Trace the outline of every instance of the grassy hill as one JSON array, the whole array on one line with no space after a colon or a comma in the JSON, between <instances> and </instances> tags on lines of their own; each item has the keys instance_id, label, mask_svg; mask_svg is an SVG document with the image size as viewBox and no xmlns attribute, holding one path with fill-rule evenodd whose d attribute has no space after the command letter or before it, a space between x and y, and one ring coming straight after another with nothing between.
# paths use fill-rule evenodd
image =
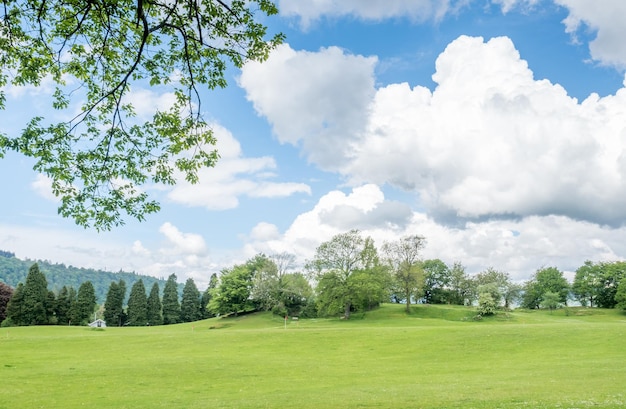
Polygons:
<instances>
[{"instance_id":1,"label":"grassy hill","mask_svg":"<svg viewBox=\"0 0 626 409\"><path fill-rule=\"evenodd\" d=\"M474 322L475 310L462 307L416 305L408 316L401 305L385 305L379 309L347 321L335 319L315 319L284 322L282 318L263 313L170 326L96 330L77 327L25 327L0 329L0 408L70 408L87 407L110 408L522 408L620 408L626 406L626 347L626 315L619 311L574 308L555 312L521 311Z\"/></svg>"}]
</instances>

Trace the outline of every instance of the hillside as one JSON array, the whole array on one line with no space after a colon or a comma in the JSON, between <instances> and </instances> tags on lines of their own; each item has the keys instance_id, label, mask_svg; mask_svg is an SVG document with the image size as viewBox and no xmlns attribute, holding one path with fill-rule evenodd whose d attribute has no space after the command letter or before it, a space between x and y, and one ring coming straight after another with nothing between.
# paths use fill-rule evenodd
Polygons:
<instances>
[{"instance_id":1,"label":"hillside","mask_svg":"<svg viewBox=\"0 0 626 409\"><path fill-rule=\"evenodd\" d=\"M121 271L116 273L106 271L68 266L41 260L19 259L12 252L0 251L0 280L15 288L18 283L25 281L29 268L36 262L46 277L49 289L56 292L64 286L72 286L77 290L83 282L90 281L94 286L98 303L104 303L110 283L114 281L124 280L127 285L127 296L132 285L141 278L146 288L150 289L154 282L158 282L161 292L165 284L166 280L144 275L137 274L133 272L125 272ZM179 284L179 293L182 293L182 284Z\"/></svg>"}]
</instances>

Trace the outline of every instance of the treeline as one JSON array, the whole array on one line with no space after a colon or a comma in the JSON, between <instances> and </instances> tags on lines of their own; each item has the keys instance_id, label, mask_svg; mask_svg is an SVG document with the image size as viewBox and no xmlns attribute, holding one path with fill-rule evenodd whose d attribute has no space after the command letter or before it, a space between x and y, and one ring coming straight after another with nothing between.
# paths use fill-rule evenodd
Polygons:
<instances>
[{"instance_id":1,"label":"treeline","mask_svg":"<svg viewBox=\"0 0 626 409\"><path fill-rule=\"evenodd\" d=\"M83 282L90 281L94 288L98 304L104 303L110 282L123 279L130 287L141 278L148 288L157 283L161 286L165 285L165 280L129 272L120 271L115 273L107 271L76 267L39 260L22 260L18 258L11 252L0 250L0 281L14 288L20 283L24 283L30 267L36 262L40 269L46 276L49 289L57 294L64 286L78 288ZM182 290L182 285L179 285L179 290Z\"/></svg>"},{"instance_id":2,"label":"treeline","mask_svg":"<svg viewBox=\"0 0 626 409\"><path fill-rule=\"evenodd\" d=\"M200 292L191 278L185 282L180 298L175 274L165 282L161 298L159 282L153 282L148 293L143 277L132 283L127 304L125 300L128 284L124 279L110 280L104 304L99 307L109 326L169 324L194 321L215 316L235 315L264 309L279 315L307 317L340 315L347 320L352 313L369 310L384 302L404 303L408 313L412 303L449 304L475 306L480 317L518 306L530 309L545 308L551 310L577 300L582 306L626 309L626 262L587 262L578 269L571 285L557 267L540 268L524 283L513 282L509 274L492 268L470 276L460 262L449 265L438 259L424 260L419 257L426 241L424 237L415 235L384 243L379 250L370 237L363 237L357 229L336 236L318 247L313 258L307 262L302 271L294 271L295 256L285 253L267 256L260 254L241 264L221 270L220 276L213 274L205 291ZM47 321L33 318L13 319L7 307L8 324L27 325L34 323L83 323L86 317L79 312L65 313L61 305L70 306L78 301L81 291L74 291L72 287L63 287L58 292L44 291L40 282L37 292L42 308L38 307L36 317L43 317L41 310L47 311ZM6 296L8 286L0 284L0 319L3 313L2 300L11 299L10 307L20 290L19 284L12 296ZM24 285L21 292L26 294Z\"/></svg>"}]
</instances>

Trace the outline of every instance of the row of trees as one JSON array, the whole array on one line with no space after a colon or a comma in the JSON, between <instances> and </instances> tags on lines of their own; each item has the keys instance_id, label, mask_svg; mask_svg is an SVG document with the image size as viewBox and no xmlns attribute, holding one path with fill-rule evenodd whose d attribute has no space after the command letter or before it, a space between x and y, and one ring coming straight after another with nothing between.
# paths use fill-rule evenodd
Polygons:
<instances>
[{"instance_id":1,"label":"row of trees","mask_svg":"<svg viewBox=\"0 0 626 409\"><path fill-rule=\"evenodd\" d=\"M318 247L302 272L294 272L295 256L285 253L268 256L260 254L242 264L222 270L220 276L213 274L207 289L201 294L192 278L186 281L180 299L175 275L171 275L165 284L162 299L158 283L153 284L148 294L141 279L133 284L126 304L126 284L123 279L111 282L104 305L104 317L108 325L156 325L195 321L217 315L237 314L264 309L282 315L296 315L305 317L341 315L347 319L353 312L367 310L389 301L405 303L408 312L412 303L477 305L479 315L488 315L517 304L525 308L556 308L572 299L591 307L626 308L626 262L600 263L587 262L578 269L572 286L556 267L540 268L526 283L514 283L508 273L491 268L470 277L460 262L450 266L438 259L422 260L420 256L425 243L424 237L415 235L384 243L379 251L371 238L362 236L357 229L335 236ZM7 297L7 286L0 287L0 315L6 314L9 324L20 325L55 323L84 323L94 311L95 299L89 282L83 283L76 294L72 287L62 289L57 296L46 288L45 278L34 264L24 285L20 284L12 294ZM4 314L1 301L7 298L11 300Z\"/></svg>"},{"instance_id":2,"label":"row of trees","mask_svg":"<svg viewBox=\"0 0 626 409\"><path fill-rule=\"evenodd\" d=\"M0 288L0 321L4 326L17 325L35 325L58 324L64 325L68 324L83 325L89 321L97 305L94 288L90 281L83 282L77 291L72 287L64 287L56 294L49 290L45 275L40 270L36 263L30 267L25 283L19 283L15 290L4 284Z\"/></svg>"}]
</instances>

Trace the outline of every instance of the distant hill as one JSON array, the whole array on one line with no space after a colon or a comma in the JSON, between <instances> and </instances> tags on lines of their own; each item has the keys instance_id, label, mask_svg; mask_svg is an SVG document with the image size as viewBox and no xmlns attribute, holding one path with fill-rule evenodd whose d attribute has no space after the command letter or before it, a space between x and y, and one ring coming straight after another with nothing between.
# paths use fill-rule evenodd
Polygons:
<instances>
[{"instance_id":1,"label":"distant hill","mask_svg":"<svg viewBox=\"0 0 626 409\"><path fill-rule=\"evenodd\" d=\"M133 284L141 278L148 292L155 282L158 282L161 294L166 281L149 276L137 274L133 272L125 272L121 271L116 273L98 270L74 267L61 264L53 264L47 261L26 259L22 260L18 258L11 252L0 250L0 280L14 288L21 282L24 283L29 269L36 261L40 269L45 274L48 284L48 288L56 293L64 286L73 287L77 290L83 282L90 281L94 286L98 303L103 304L111 282L115 281L124 280L127 288L126 293L127 298ZM179 296L182 292L183 284L179 284Z\"/></svg>"}]
</instances>

